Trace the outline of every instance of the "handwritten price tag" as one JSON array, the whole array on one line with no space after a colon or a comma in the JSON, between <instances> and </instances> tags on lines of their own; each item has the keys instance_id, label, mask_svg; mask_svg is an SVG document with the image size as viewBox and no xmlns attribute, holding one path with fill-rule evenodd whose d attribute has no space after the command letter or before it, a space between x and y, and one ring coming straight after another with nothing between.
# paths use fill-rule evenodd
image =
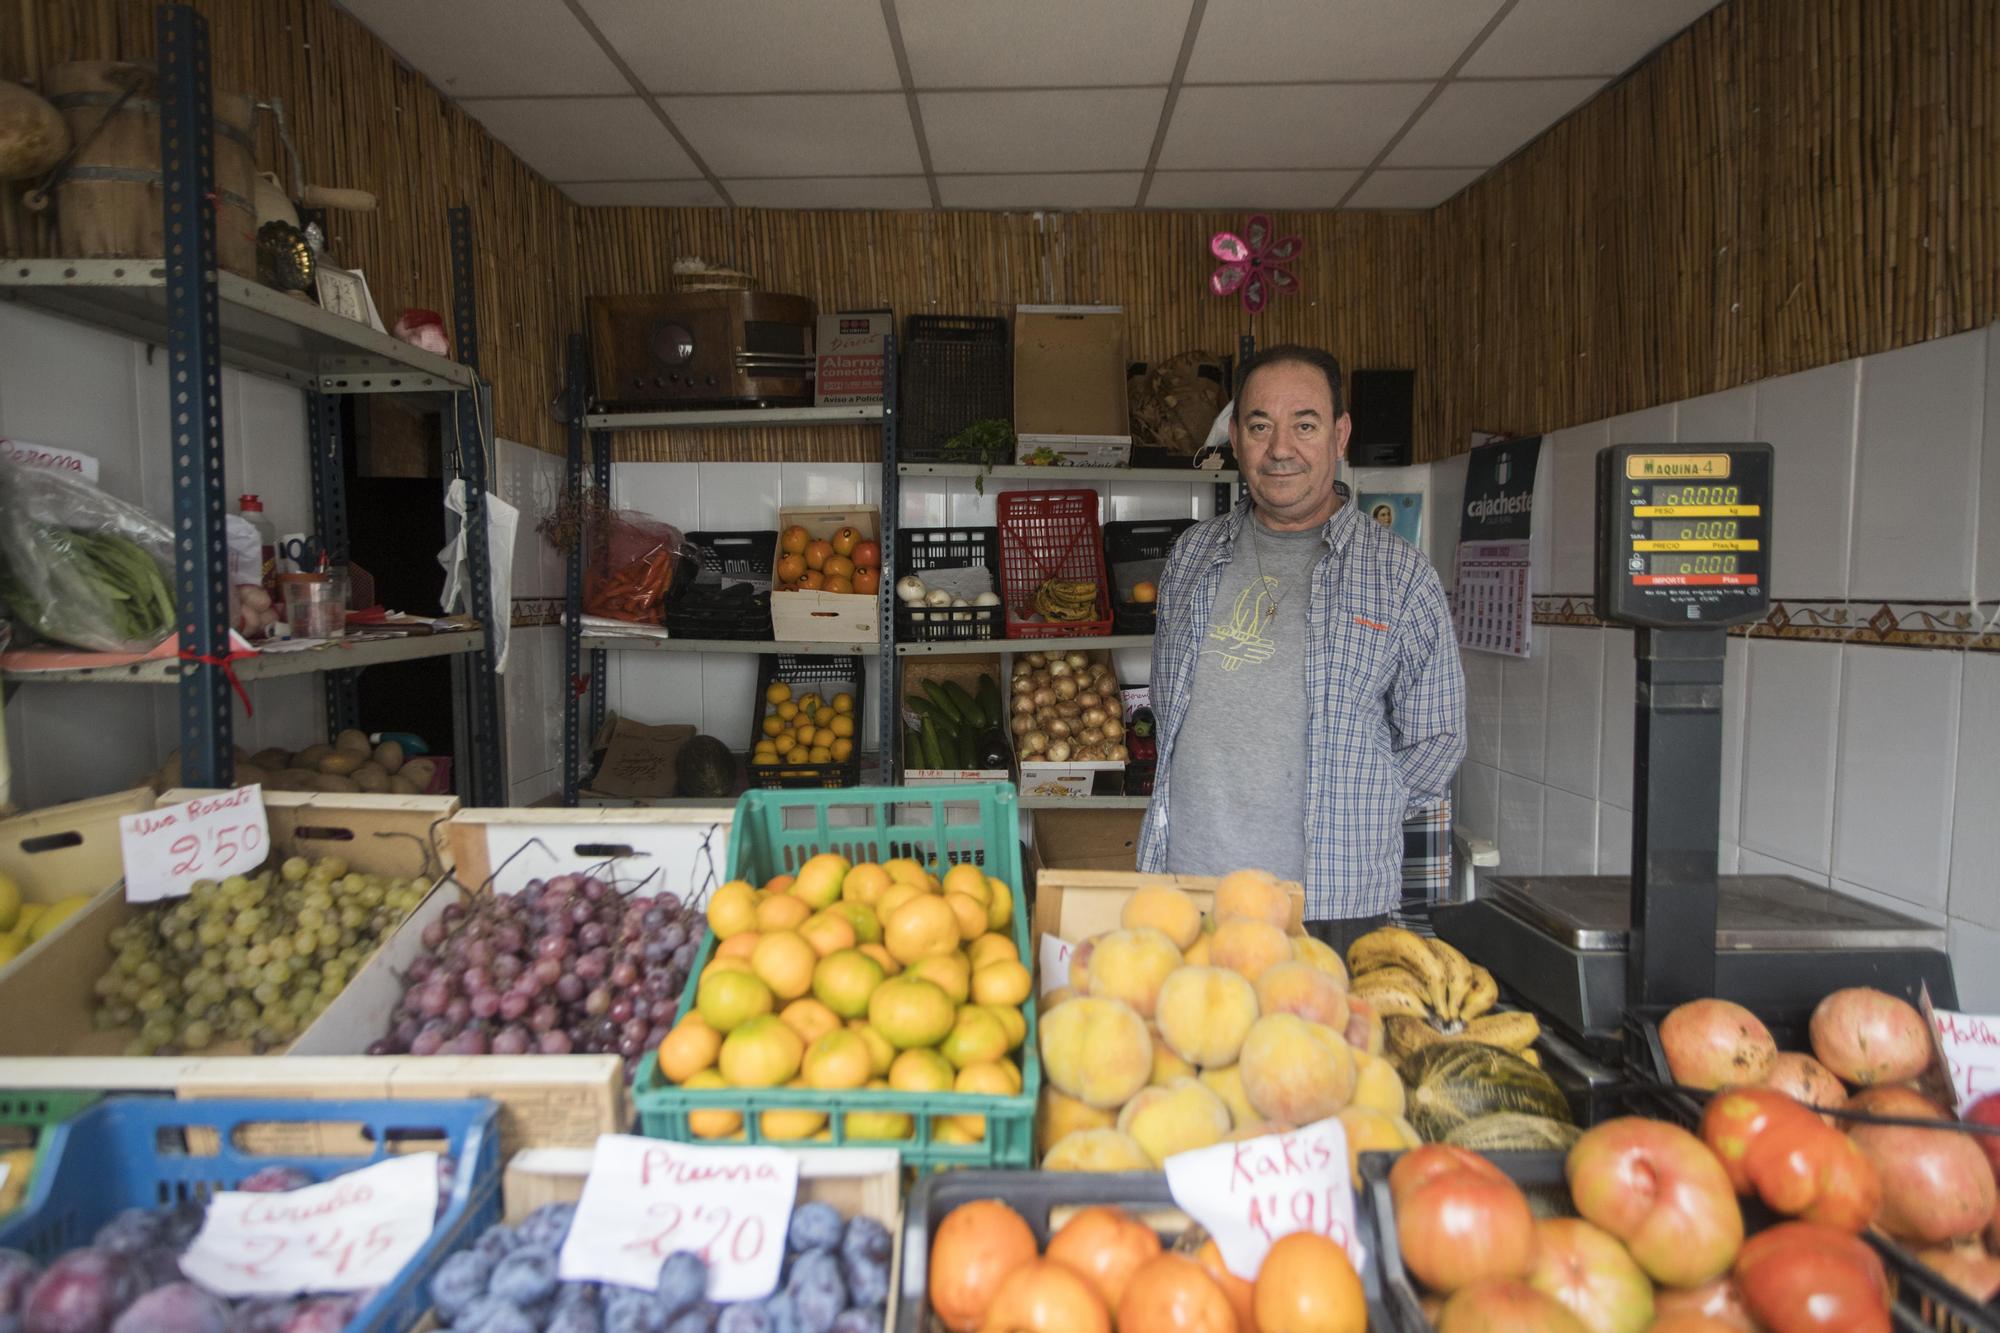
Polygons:
<instances>
[{"instance_id":1,"label":"handwritten price tag","mask_svg":"<svg viewBox=\"0 0 2000 1333\"><path fill-rule=\"evenodd\" d=\"M781 1149L698 1146L622 1135L603 1135L597 1141L594 1159L557 1267L560 1278L652 1289L667 1255L685 1250L699 1254L709 1266L709 1299L717 1301L754 1300L769 1295L777 1284L798 1177L797 1159Z\"/></svg>"},{"instance_id":2,"label":"handwritten price tag","mask_svg":"<svg viewBox=\"0 0 2000 1333\"><path fill-rule=\"evenodd\" d=\"M252 871L266 860L270 849L268 822L260 785L252 785L214 796L198 797L186 803L122 817L120 827L127 900L138 904L187 895L196 881Z\"/></svg>"},{"instance_id":3,"label":"handwritten price tag","mask_svg":"<svg viewBox=\"0 0 2000 1333\"><path fill-rule=\"evenodd\" d=\"M1984 1017L1934 1009L1932 1018L1948 1071L1956 1110L1961 1113L1983 1095L2000 1089L2000 1018Z\"/></svg>"},{"instance_id":4,"label":"handwritten price tag","mask_svg":"<svg viewBox=\"0 0 2000 1333\"><path fill-rule=\"evenodd\" d=\"M391 1282L431 1235L437 1200L437 1154L422 1153L392 1158L317 1185L280 1193L221 1192L211 1198L201 1231L179 1261L183 1274L215 1293L232 1297L363 1290Z\"/></svg>"},{"instance_id":5,"label":"handwritten price tag","mask_svg":"<svg viewBox=\"0 0 2000 1333\"><path fill-rule=\"evenodd\" d=\"M1254 1277L1271 1245L1280 1237L1302 1231L1317 1232L1343 1246L1359 1273L1367 1255L1359 1240L1345 1134L1339 1120L1330 1118L1296 1131L1201 1149L1169 1157L1163 1166L1174 1202L1210 1232L1231 1272L1246 1278Z\"/></svg>"},{"instance_id":6,"label":"handwritten price tag","mask_svg":"<svg viewBox=\"0 0 2000 1333\"><path fill-rule=\"evenodd\" d=\"M1050 934L1042 937L1039 949L1039 968L1040 972L1039 995L1044 996L1056 989L1068 985L1073 946Z\"/></svg>"}]
</instances>

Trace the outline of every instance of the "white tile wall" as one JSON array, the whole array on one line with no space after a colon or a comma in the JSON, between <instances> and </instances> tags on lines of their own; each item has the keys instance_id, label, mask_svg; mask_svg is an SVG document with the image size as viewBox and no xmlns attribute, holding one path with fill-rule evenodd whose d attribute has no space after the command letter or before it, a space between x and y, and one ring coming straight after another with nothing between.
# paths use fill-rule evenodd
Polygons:
<instances>
[{"instance_id":1,"label":"white tile wall","mask_svg":"<svg viewBox=\"0 0 2000 1333\"><path fill-rule=\"evenodd\" d=\"M1504 772L1539 782L1544 779L1549 725L1549 649L1545 636L1538 635L1530 657L1498 657L1501 669L1501 707L1499 721L1499 765Z\"/></svg>"},{"instance_id":2,"label":"white tile wall","mask_svg":"<svg viewBox=\"0 0 2000 1333\"><path fill-rule=\"evenodd\" d=\"M1754 438L1774 446L1773 587L1780 596L1838 598L1847 597L1857 414L1860 388L1860 361L1849 361L1769 380L1754 386L1756 413Z\"/></svg>"},{"instance_id":3,"label":"white tile wall","mask_svg":"<svg viewBox=\"0 0 2000 1333\"><path fill-rule=\"evenodd\" d=\"M1841 656L1837 649L1794 641L1756 640L1750 643L1741 825L1742 846L1824 873L1828 870L1832 827L1835 747L1838 738Z\"/></svg>"},{"instance_id":4,"label":"white tile wall","mask_svg":"<svg viewBox=\"0 0 2000 1333\"><path fill-rule=\"evenodd\" d=\"M1499 775L1499 822L1497 839L1502 869L1514 873L1538 873L1543 869L1545 800L1548 789L1538 782L1503 772Z\"/></svg>"},{"instance_id":5,"label":"white tile wall","mask_svg":"<svg viewBox=\"0 0 2000 1333\"><path fill-rule=\"evenodd\" d=\"M1603 717L1603 689L1605 637L1599 630L1569 626L1537 627L1537 638L1545 645L1548 663L1547 749L1543 779L1552 787L1595 801L1599 794L1599 756Z\"/></svg>"},{"instance_id":6,"label":"white tile wall","mask_svg":"<svg viewBox=\"0 0 2000 1333\"><path fill-rule=\"evenodd\" d=\"M1833 875L1912 903L1944 911L1946 906L1957 753L1960 682L1963 653L1849 645L1843 651Z\"/></svg>"},{"instance_id":7,"label":"white tile wall","mask_svg":"<svg viewBox=\"0 0 2000 1333\"><path fill-rule=\"evenodd\" d=\"M1602 630L1604 660L1598 790L1599 799L1613 806L1629 810L1632 802L1632 768L1635 721L1636 677L1633 631L1620 629Z\"/></svg>"},{"instance_id":8,"label":"white tile wall","mask_svg":"<svg viewBox=\"0 0 2000 1333\"><path fill-rule=\"evenodd\" d=\"M1984 427L1987 329L1892 351L1863 360L1857 455L1855 516L1850 596L1890 600L1966 600L1970 598L1980 445Z\"/></svg>"},{"instance_id":9,"label":"white tile wall","mask_svg":"<svg viewBox=\"0 0 2000 1333\"><path fill-rule=\"evenodd\" d=\"M1606 422L1599 422L1546 435L1538 475L1538 492L1546 485L1553 486L1555 504L1551 570L1547 578L1535 583L1538 590L1556 594L1589 596L1594 586L1594 503L1596 454L1609 442Z\"/></svg>"},{"instance_id":10,"label":"white tile wall","mask_svg":"<svg viewBox=\"0 0 2000 1333\"><path fill-rule=\"evenodd\" d=\"M1948 907L1951 917L2000 931L2000 817L2000 700L2000 654L1968 654L1964 663L1957 741L1958 756L1953 807Z\"/></svg>"}]
</instances>

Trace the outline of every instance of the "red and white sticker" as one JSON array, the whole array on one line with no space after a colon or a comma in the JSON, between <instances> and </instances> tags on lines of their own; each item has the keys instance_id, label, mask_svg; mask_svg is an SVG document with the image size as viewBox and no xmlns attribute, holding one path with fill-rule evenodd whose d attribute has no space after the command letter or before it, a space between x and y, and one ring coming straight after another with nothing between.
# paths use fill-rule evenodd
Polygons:
<instances>
[{"instance_id":1,"label":"red and white sticker","mask_svg":"<svg viewBox=\"0 0 2000 1333\"><path fill-rule=\"evenodd\" d=\"M431 1235L437 1204L437 1153L398 1156L309 1187L276 1193L222 1192L210 1198L202 1228L178 1262L185 1275L208 1290L228 1297L357 1291L389 1284L417 1254Z\"/></svg>"},{"instance_id":2,"label":"red and white sticker","mask_svg":"<svg viewBox=\"0 0 2000 1333\"><path fill-rule=\"evenodd\" d=\"M717 1301L755 1300L769 1295L777 1286L798 1179L798 1158L782 1149L693 1145L625 1135L600 1135L569 1235L559 1255L558 1274L563 1280L604 1282L651 1289L667 1256L685 1250L701 1255L709 1271L708 1298Z\"/></svg>"},{"instance_id":3,"label":"red and white sticker","mask_svg":"<svg viewBox=\"0 0 2000 1333\"><path fill-rule=\"evenodd\" d=\"M99 462L96 457L74 450L10 439L0 438L0 457L21 465L69 473L93 484L97 482L99 475Z\"/></svg>"},{"instance_id":4,"label":"red and white sticker","mask_svg":"<svg viewBox=\"0 0 2000 1333\"><path fill-rule=\"evenodd\" d=\"M1038 995L1045 996L1053 990L1069 985L1070 963L1074 950L1073 946L1052 934L1041 937L1039 952L1040 981Z\"/></svg>"},{"instance_id":5,"label":"red and white sticker","mask_svg":"<svg viewBox=\"0 0 2000 1333\"><path fill-rule=\"evenodd\" d=\"M253 872L270 854L270 833L260 785L254 785L120 818L120 829L127 901L141 903L188 895L195 882Z\"/></svg>"},{"instance_id":6,"label":"red and white sticker","mask_svg":"<svg viewBox=\"0 0 2000 1333\"><path fill-rule=\"evenodd\" d=\"M1209 1147L1169 1157L1163 1166L1174 1202L1210 1232L1229 1271L1247 1279L1254 1278L1273 1242L1301 1230L1324 1235L1343 1247L1360 1273L1367 1257L1359 1237L1345 1133L1337 1118L1329 1118L1295 1131Z\"/></svg>"}]
</instances>

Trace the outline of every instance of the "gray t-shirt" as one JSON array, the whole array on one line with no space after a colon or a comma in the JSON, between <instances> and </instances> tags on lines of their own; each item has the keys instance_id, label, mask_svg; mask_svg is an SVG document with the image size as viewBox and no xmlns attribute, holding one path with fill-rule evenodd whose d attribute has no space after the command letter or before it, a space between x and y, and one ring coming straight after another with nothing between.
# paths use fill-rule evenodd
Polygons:
<instances>
[{"instance_id":1,"label":"gray t-shirt","mask_svg":"<svg viewBox=\"0 0 2000 1333\"><path fill-rule=\"evenodd\" d=\"M1305 632L1313 566L1325 552L1320 526L1297 532L1272 532L1254 518L1245 525L1221 576L1209 625L1203 634L1186 716L1173 750L1167 857L1169 872L1209 876L1258 867L1286 879L1303 880L1305 850L1306 739L1310 714L1307 697Z\"/></svg>"}]
</instances>

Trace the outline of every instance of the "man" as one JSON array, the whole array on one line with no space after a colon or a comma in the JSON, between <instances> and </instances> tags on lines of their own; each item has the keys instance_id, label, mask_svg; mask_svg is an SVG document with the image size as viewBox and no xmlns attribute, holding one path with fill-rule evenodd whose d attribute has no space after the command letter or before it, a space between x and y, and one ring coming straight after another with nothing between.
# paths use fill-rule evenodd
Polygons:
<instances>
[{"instance_id":1,"label":"man","mask_svg":"<svg viewBox=\"0 0 2000 1333\"><path fill-rule=\"evenodd\" d=\"M1443 591L1425 556L1346 499L1334 481L1352 429L1341 403L1339 363L1322 350L1276 345L1245 361L1228 432L1251 500L1182 534L1160 579L1150 697L1158 728L1156 786L1139 838L1138 869L1208 875L1254 866L1305 883L1307 928L1337 948L1385 922L1402 897L1405 820L1439 810L1464 748L1464 682Z\"/></svg>"}]
</instances>

